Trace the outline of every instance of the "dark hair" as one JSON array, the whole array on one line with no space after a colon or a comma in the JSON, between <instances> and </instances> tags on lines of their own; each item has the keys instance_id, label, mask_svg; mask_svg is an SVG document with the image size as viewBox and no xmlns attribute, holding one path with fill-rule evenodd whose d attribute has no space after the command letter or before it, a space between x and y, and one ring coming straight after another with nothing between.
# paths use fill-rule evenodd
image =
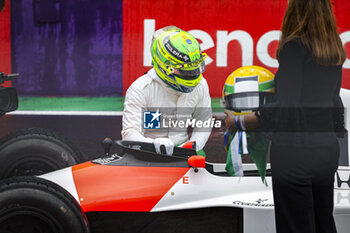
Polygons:
<instances>
[{"instance_id":1,"label":"dark hair","mask_svg":"<svg viewBox=\"0 0 350 233\"><path fill-rule=\"evenodd\" d=\"M288 6L282 24L282 34L277 53L277 59L279 59L279 53L284 44L295 39L300 39L305 46L311 50L315 61L319 64L327 66L334 65L342 65L346 58L346 53L343 45L338 33L335 19L333 14L331 5L329 0L289 0Z\"/></svg>"}]
</instances>

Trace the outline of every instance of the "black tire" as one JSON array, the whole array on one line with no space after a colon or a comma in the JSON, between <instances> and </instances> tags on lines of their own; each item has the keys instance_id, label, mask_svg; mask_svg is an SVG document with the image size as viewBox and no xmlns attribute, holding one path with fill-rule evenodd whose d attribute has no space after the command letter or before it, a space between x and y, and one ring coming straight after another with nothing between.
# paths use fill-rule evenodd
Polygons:
<instances>
[{"instance_id":1,"label":"black tire","mask_svg":"<svg viewBox=\"0 0 350 233\"><path fill-rule=\"evenodd\" d=\"M74 165L80 162L81 154L68 140L47 129L35 128L29 128L13 132L0 139L0 179L3 179L7 177L18 176L39 175L43 174L66 167Z\"/></svg>"},{"instance_id":2,"label":"black tire","mask_svg":"<svg viewBox=\"0 0 350 233\"><path fill-rule=\"evenodd\" d=\"M69 193L59 186L49 181L36 177L13 177L0 182L0 232L5 233L89 233L88 223L85 215L76 201Z\"/></svg>"}]
</instances>

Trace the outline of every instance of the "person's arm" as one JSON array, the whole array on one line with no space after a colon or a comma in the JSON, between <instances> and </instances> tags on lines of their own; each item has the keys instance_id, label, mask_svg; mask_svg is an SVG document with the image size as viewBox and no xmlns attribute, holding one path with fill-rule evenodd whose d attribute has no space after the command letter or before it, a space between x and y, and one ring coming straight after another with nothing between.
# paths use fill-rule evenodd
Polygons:
<instances>
[{"instance_id":1,"label":"person's arm","mask_svg":"<svg viewBox=\"0 0 350 233\"><path fill-rule=\"evenodd\" d=\"M278 75L277 79L275 83L277 92L276 97L277 102L283 107L290 107L297 106L301 103L303 80L303 69L304 59L306 48L301 45L301 42L294 41L290 41L285 44L282 48L280 53L279 62Z\"/></svg>"},{"instance_id":2,"label":"person's arm","mask_svg":"<svg viewBox=\"0 0 350 233\"><path fill-rule=\"evenodd\" d=\"M204 79L203 86L203 90L202 95L199 102L196 107L197 108L194 113L194 118L198 120L205 121L212 118L211 99L209 92L209 88L206 81ZM211 133L211 128L205 129L194 128L191 136L190 141L196 141L196 150L198 151L203 149L205 145L208 140Z\"/></svg>"},{"instance_id":3,"label":"person's arm","mask_svg":"<svg viewBox=\"0 0 350 233\"><path fill-rule=\"evenodd\" d=\"M157 138L153 139L144 136L142 132L143 118L143 114L142 110L147 106L146 103L147 103L145 93L144 91L137 88L131 86L128 90L125 97L123 115L123 120L122 139L125 140L137 141L144 142L153 143L155 148L156 153L162 154L161 150L161 146L164 146L166 151L165 151L167 155L172 155L174 148L174 143L168 138Z\"/></svg>"},{"instance_id":4,"label":"person's arm","mask_svg":"<svg viewBox=\"0 0 350 233\"><path fill-rule=\"evenodd\" d=\"M244 117L244 127L248 130L254 129L259 127L260 125L259 120L255 113L255 112L244 115L237 116L240 118ZM226 117L225 118L225 125L227 129L231 132L233 132L237 130L234 117L235 117L231 111L227 110L225 110ZM238 121L241 122L241 120Z\"/></svg>"},{"instance_id":5,"label":"person's arm","mask_svg":"<svg viewBox=\"0 0 350 233\"><path fill-rule=\"evenodd\" d=\"M125 98L124 105L122 125L123 125L122 132L122 139L127 140L147 142L153 142L153 139L145 137L142 132L142 108L146 106L146 102L145 93L138 89L131 86L127 91Z\"/></svg>"},{"instance_id":6,"label":"person's arm","mask_svg":"<svg viewBox=\"0 0 350 233\"><path fill-rule=\"evenodd\" d=\"M334 130L338 138L344 138L345 135L347 131L345 128L344 110L344 106L342 100L340 96L341 83L341 79L339 79L336 90L334 95L333 102L333 107L332 114Z\"/></svg>"},{"instance_id":7,"label":"person's arm","mask_svg":"<svg viewBox=\"0 0 350 233\"><path fill-rule=\"evenodd\" d=\"M332 115L333 121L334 131L339 138L343 138L347 131L345 128L344 109L344 107L341 99L339 95L337 95L333 100L334 107L333 107L332 111Z\"/></svg>"}]
</instances>

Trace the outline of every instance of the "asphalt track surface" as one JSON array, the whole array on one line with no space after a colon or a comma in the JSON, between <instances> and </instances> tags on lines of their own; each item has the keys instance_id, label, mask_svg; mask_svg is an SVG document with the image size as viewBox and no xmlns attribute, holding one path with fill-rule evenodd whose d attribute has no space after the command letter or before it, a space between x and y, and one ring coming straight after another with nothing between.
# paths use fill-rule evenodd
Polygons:
<instances>
[{"instance_id":1,"label":"asphalt track surface","mask_svg":"<svg viewBox=\"0 0 350 233\"><path fill-rule=\"evenodd\" d=\"M121 139L122 120L122 116L95 116L45 115L5 115L0 118L0 137L16 130L33 127L50 129L64 136L74 143L77 148L82 152L83 158L85 161L97 158L104 154L101 145L102 140L107 137L117 140ZM225 162L227 155L224 149L223 137L225 130L223 127L220 129L213 131L204 149L207 155L207 161L214 162ZM112 152L118 152L118 148L112 148Z\"/></svg>"}]
</instances>

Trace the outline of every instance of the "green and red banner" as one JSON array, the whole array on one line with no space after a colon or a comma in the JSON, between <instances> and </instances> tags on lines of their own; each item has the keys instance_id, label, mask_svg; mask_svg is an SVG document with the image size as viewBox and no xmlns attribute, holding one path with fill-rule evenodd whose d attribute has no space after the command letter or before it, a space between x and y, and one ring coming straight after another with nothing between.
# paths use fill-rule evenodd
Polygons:
<instances>
[{"instance_id":1,"label":"green and red banner","mask_svg":"<svg viewBox=\"0 0 350 233\"><path fill-rule=\"evenodd\" d=\"M89 0L72 1L68 0L6 0L6 5L0 13L0 72L15 72L20 74L20 78L13 84L17 89L20 96L90 97L111 96L123 96L131 83L151 68L150 44L154 31L165 26L174 25L190 32L197 38L201 45L202 51L208 54L206 61L207 67L204 76L209 83L211 97L220 97L224 82L228 75L236 69L245 65L257 65L265 67L275 73L278 65L275 55L280 34L280 29L284 13L287 6L287 0L166 0L105 0L101 1ZM339 33L347 51L348 57L343 67L343 87L350 89L350 0L331 0L336 17Z\"/></svg>"},{"instance_id":2,"label":"green and red banner","mask_svg":"<svg viewBox=\"0 0 350 233\"><path fill-rule=\"evenodd\" d=\"M169 0L165 2L161 0L139 1L123 0L123 87L125 91L136 78L140 76L151 67L150 42L154 31L168 25L174 25L182 29L189 31L199 40L202 50L208 54L207 67L204 76L208 82L212 97L221 97L224 83L228 75L236 69L245 65L257 65L265 67L275 73L278 65L275 55L280 35L280 29L284 13L287 6L287 0L263 0L259 1L253 0L222 0L218 1L208 0L195 1L191 0ZM350 42L350 21L350 0L336 0L332 3L337 20L339 31L349 56L344 66L343 87L350 88Z\"/></svg>"}]
</instances>

